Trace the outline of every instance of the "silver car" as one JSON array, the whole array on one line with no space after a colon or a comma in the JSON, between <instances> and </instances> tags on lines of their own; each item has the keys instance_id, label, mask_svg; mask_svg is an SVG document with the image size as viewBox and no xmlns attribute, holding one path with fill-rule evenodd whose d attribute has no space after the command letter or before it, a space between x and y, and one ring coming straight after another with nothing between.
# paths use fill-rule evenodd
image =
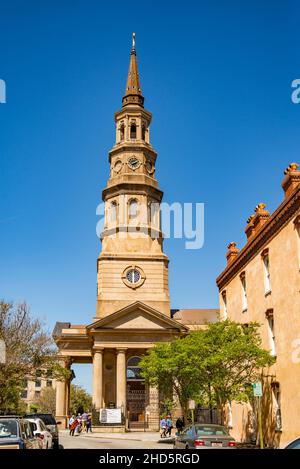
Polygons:
<instances>
[{"instance_id":1,"label":"silver car","mask_svg":"<svg viewBox=\"0 0 300 469\"><path fill-rule=\"evenodd\" d=\"M179 434L177 432L174 443L174 449L236 449L236 441L230 435L224 426L211 424L195 424L187 427Z\"/></svg>"}]
</instances>

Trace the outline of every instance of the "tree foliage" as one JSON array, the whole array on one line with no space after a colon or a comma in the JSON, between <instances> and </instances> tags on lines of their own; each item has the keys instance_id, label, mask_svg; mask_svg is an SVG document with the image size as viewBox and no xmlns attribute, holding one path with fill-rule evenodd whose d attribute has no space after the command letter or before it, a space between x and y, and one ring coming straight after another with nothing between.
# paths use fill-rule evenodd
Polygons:
<instances>
[{"instance_id":1,"label":"tree foliage","mask_svg":"<svg viewBox=\"0 0 300 469\"><path fill-rule=\"evenodd\" d=\"M76 415L79 413L87 412L91 412L92 410L92 397L85 389L80 386L76 385L71 385L70 392L70 413Z\"/></svg>"},{"instance_id":2,"label":"tree foliage","mask_svg":"<svg viewBox=\"0 0 300 469\"><path fill-rule=\"evenodd\" d=\"M55 416L56 404L56 393L55 389L51 386L52 387L44 387L35 403L38 412L51 413Z\"/></svg>"},{"instance_id":3,"label":"tree foliage","mask_svg":"<svg viewBox=\"0 0 300 469\"><path fill-rule=\"evenodd\" d=\"M22 403L20 399L20 393L23 388L25 378L35 379L37 369L40 373L39 376L50 376L53 378L67 377L69 372L61 367L56 360L56 352L55 345L50 334L45 330L43 325L39 319L33 318L26 303L17 304L0 301L0 336L4 341L6 345L6 364L0 364L0 411L5 412L19 412L22 407Z\"/></svg>"},{"instance_id":4,"label":"tree foliage","mask_svg":"<svg viewBox=\"0 0 300 469\"><path fill-rule=\"evenodd\" d=\"M227 320L208 325L206 329L195 331L183 338L179 338L168 344L157 344L143 359L140 364L144 378L153 385L159 386L161 390L173 389L185 414L187 413L188 399L194 399L199 402L217 406L223 415L225 405L230 401L247 402L252 391L250 384L258 380L263 368L271 365L274 360L270 353L261 347L261 340L259 332L259 324L250 322L247 326Z\"/></svg>"}]
</instances>

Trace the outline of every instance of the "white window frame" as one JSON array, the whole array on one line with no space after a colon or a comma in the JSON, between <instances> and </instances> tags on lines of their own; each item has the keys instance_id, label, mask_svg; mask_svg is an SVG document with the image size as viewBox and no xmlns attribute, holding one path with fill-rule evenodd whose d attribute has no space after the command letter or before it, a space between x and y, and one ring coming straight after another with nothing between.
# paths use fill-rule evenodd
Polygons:
<instances>
[{"instance_id":1,"label":"white window frame","mask_svg":"<svg viewBox=\"0 0 300 469\"><path fill-rule=\"evenodd\" d=\"M228 317L228 313L227 300L227 293L225 289L222 293L223 309L223 314L225 321Z\"/></svg>"},{"instance_id":2,"label":"white window frame","mask_svg":"<svg viewBox=\"0 0 300 469\"><path fill-rule=\"evenodd\" d=\"M246 312L248 308L247 290L246 277L245 273L241 274L240 278L242 289L242 312Z\"/></svg>"},{"instance_id":3,"label":"white window frame","mask_svg":"<svg viewBox=\"0 0 300 469\"><path fill-rule=\"evenodd\" d=\"M274 326L274 318L273 314L267 316L268 328L269 340L270 348L270 352L273 357L275 357L277 356L275 339Z\"/></svg>"},{"instance_id":4,"label":"white window frame","mask_svg":"<svg viewBox=\"0 0 300 469\"><path fill-rule=\"evenodd\" d=\"M271 287L270 268L270 264L269 253L266 253L262 258L263 262L264 272L264 278L265 292L266 296L267 294L271 293L272 289Z\"/></svg>"}]
</instances>

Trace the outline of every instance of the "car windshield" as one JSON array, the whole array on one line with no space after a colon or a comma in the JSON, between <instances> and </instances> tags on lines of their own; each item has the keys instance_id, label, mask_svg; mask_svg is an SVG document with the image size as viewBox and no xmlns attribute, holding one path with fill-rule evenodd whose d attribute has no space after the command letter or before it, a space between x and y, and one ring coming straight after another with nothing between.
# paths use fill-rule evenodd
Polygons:
<instances>
[{"instance_id":1,"label":"car windshield","mask_svg":"<svg viewBox=\"0 0 300 469\"><path fill-rule=\"evenodd\" d=\"M18 426L16 420L10 419L0 419L0 438L14 438L18 437Z\"/></svg>"},{"instance_id":2,"label":"car windshield","mask_svg":"<svg viewBox=\"0 0 300 469\"><path fill-rule=\"evenodd\" d=\"M218 426L195 426L195 430L197 435L200 436L200 435L203 436L228 436L228 434L224 427Z\"/></svg>"}]
</instances>

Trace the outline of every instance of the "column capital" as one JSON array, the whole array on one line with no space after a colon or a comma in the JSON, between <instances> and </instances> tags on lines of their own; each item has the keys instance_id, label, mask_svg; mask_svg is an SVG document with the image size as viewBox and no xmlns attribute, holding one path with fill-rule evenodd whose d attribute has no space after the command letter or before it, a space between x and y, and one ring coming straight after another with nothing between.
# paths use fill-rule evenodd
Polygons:
<instances>
[{"instance_id":1,"label":"column capital","mask_svg":"<svg viewBox=\"0 0 300 469\"><path fill-rule=\"evenodd\" d=\"M99 353L103 354L104 350L104 347L96 347L98 346L94 347L93 348L92 350L93 354L98 353Z\"/></svg>"},{"instance_id":2,"label":"column capital","mask_svg":"<svg viewBox=\"0 0 300 469\"><path fill-rule=\"evenodd\" d=\"M124 354L126 353L128 349L124 347L117 347L116 350L116 354L120 354L124 353Z\"/></svg>"},{"instance_id":3,"label":"column capital","mask_svg":"<svg viewBox=\"0 0 300 469\"><path fill-rule=\"evenodd\" d=\"M58 362L60 366L67 368L71 366L72 362L72 361L71 357L65 356L58 356Z\"/></svg>"}]
</instances>

